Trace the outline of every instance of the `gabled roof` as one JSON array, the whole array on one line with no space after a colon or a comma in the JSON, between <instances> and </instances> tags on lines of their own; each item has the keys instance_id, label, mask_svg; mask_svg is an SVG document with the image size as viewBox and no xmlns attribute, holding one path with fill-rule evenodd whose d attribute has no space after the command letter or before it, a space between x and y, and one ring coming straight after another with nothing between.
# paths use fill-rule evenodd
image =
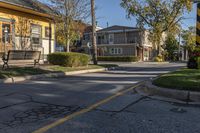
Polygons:
<instances>
[{"instance_id":1,"label":"gabled roof","mask_svg":"<svg viewBox=\"0 0 200 133\"><path fill-rule=\"evenodd\" d=\"M110 27L108 27L100 30L97 32L105 32L114 31L112 32L117 31L130 30L140 30L140 29L136 27L132 27L124 26L115 25Z\"/></svg>"},{"instance_id":2,"label":"gabled roof","mask_svg":"<svg viewBox=\"0 0 200 133\"><path fill-rule=\"evenodd\" d=\"M37 0L0 0L0 2L2 2L16 6L17 6L33 10L41 13L50 14L54 14L54 12L51 8L46 5L42 3Z\"/></svg>"}]
</instances>

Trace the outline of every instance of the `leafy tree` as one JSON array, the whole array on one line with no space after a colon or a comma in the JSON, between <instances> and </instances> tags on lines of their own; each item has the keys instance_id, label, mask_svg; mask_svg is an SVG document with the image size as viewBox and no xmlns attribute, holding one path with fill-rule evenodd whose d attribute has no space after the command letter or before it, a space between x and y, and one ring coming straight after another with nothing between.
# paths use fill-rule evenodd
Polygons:
<instances>
[{"instance_id":1,"label":"leafy tree","mask_svg":"<svg viewBox=\"0 0 200 133\"><path fill-rule=\"evenodd\" d=\"M75 41L79 33L78 31L79 23L79 22L84 21L88 18L90 14L89 11L90 2L87 0L50 0L51 2L50 6L54 9L57 14L56 18L55 16L56 27L57 39L59 43L64 45L67 52L71 51L70 50L70 44Z\"/></svg>"},{"instance_id":2,"label":"leafy tree","mask_svg":"<svg viewBox=\"0 0 200 133\"><path fill-rule=\"evenodd\" d=\"M178 58L178 54L174 54L178 51L179 46L178 42L175 36L171 34L168 34L164 44L165 45L165 49L167 53L167 57L165 57L169 60L176 61Z\"/></svg>"},{"instance_id":3,"label":"leafy tree","mask_svg":"<svg viewBox=\"0 0 200 133\"><path fill-rule=\"evenodd\" d=\"M154 44L154 49L158 50L157 54L161 54L162 50L161 45L163 34L167 32L174 33L178 32L179 26L180 26L180 22L183 18L182 16L184 11L186 10L190 11L191 7L191 0L122 0L121 5L124 9L125 8L128 13L128 17L132 16L136 17L138 25L141 28L148 28L150 33L149 36L150 41Z\"/></svg>"},{"instance_id":4,"label":"leafy tree","mask_svg":"<svg viewBox=\"0 0 200 133\"><path fill-rule=\"evenodd\" d=\"M16 34L19 36L20 40L20 45L18 49L26 50L27 49L31 49L30 41L29 37L30 39L30 33L31 31L30 26L31 28L31 23L33 23L33 20L30 19L25 17L17 17L16 22Z\"/></svg>"},{"instance_id":5,"label":"leafy tree","mask_svg":"<svg viewBox=\"0 0 200 133\"><path fill-rule=\"evenodd\" d=\"M195 27L191 27L193 26L189 27L188 29L182 31L181 38L182 36L184 46L185 46L189 53L190 56L191 52L195 49L196 43L196 31Z\"/></svg>"}]
</instances>

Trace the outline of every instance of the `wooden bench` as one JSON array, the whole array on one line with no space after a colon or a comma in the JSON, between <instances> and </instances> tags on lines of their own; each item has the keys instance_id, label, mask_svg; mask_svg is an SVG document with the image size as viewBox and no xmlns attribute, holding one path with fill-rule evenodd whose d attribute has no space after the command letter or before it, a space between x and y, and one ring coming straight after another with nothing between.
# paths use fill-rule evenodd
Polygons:
<instances>
[{"instance_id":1,"label":"wooden bench","mask_svg":"<svg viewBox=\"0 0 200 133\"><path fill-rule=\"evenodd\" d=\"M34 60L34 67L38 64L39 66L39 64L41 53L40 51L32 51L16 50L10 50L7 55L4 54L2 58L3 64L4 62L3 66L3 70L5 67L9 68L9 64L8 66L10 60Z\"/></svg>"}]
</instances>

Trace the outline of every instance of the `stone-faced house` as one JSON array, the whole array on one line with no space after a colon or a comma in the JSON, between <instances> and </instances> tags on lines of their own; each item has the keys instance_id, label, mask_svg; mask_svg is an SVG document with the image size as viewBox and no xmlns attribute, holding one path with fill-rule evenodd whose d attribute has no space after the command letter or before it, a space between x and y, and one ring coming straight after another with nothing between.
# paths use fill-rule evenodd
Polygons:
<instances>
[{"instance_id":1,"label":"stone-faced house","mask_svg":"<svg viewBox=\"0 0 200 133\"><path fill-rule=\"evenodd\" d=\"M54 13L49 7L41 3L36 0L0 0L0 52L6 52L9 50L38 50L42 52L43 58L46 58L46 55L52 52L54 52L55 46L55 28L54 23L52 17Z\"/></svg>"},{"instance_id":2,"label":"stone-faced house","mask_svg":"<svg viewBox=\"0 0 200 133\"><path fill-rule=\"evenodd\" d=\"M138 56L143 61L147 61L152 59L152 46L150 42L148 40L148 32L146 31L144 31L138 28L133 27L119 26L115 25L117 26L113 26L103 29L97 31L97 42L98 52L98 56ZM91 44L91 32L87 32L84 34L83 41L83 46L86 52L88 53L88 45Z\"/></svg>"}]
</instances>

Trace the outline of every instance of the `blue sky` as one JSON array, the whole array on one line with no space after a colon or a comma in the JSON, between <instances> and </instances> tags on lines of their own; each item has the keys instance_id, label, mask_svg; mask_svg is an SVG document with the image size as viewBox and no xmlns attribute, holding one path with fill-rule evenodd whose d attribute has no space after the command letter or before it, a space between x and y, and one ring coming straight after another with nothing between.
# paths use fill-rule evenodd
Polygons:
<instances>
[{"instance_id":1,"label":"blue sky","mask_svg":"<svg viewBox=\"0 0 200 133\"><path fill-rule=\"evenodd\" d=\"M109 26L116 25L133 26L137 25L136 24L136 22L134 18L133 18L130 20L126 18L126 13L124 9L120 7L120 1L122 0L96 0L96 4L97 8L96 14L98 23L98 27L99 26L104 28L107 27L107 21L109 24ZM188 19L186 19L182 22L182 26L184 29L188 27L189 26L194 26L196 22L196 5L195 3L192 10L189 14L185 12L184 17Z\"/></svg>"}]
</instances>

